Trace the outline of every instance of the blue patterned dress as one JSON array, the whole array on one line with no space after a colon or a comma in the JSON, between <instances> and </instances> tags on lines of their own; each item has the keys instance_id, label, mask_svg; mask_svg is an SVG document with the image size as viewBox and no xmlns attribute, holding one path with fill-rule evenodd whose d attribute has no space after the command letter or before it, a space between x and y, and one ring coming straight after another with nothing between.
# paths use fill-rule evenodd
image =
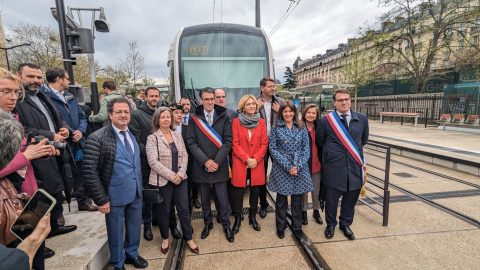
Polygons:
<instances>
[{"instance_id":1,"label":"blue patterned dress","mask_svg":"<svg viewBox=\"0 0 480 270\"><path fill-rule=\"evenodd\" d=\"M308 134L305 127L299 128L295 123L291 130L285 124L282 120L278 120L275 128L270 132L269 143L269 149L272 160L272 168L267 187L271 191L284 195L301 194L313 191L313 186L309 169L308 162L310 155L310 150ZM297 166L299 175L295 176L290 175L289 171L293 166Z\"/></svg>"}]
</instances>

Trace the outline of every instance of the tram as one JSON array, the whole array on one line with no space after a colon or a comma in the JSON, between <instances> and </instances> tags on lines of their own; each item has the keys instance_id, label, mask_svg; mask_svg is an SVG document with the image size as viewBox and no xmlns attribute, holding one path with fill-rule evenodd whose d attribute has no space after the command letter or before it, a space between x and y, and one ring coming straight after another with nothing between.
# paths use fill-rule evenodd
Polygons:
<instances>
[{"instance_id":1,"label":"tram","mask_svg":"<svg viewBox=\"0 0 480 270\"><path fill-rule=\"evenodd\" d=\"M213 23L186 27L181 29L170 46L168 59L169 75L169 102L178 102L183 95L191 99L194 109L199 103L199 90L206 87L219 88L224 88L227 96L227 108L236 109L237 103L241 96L248 94L259 95L260 91L259 82L264 77L274 77L274 70L272 49L267 36L262 29L246 25L222 23Z\"/></svg>"}]
</instances>

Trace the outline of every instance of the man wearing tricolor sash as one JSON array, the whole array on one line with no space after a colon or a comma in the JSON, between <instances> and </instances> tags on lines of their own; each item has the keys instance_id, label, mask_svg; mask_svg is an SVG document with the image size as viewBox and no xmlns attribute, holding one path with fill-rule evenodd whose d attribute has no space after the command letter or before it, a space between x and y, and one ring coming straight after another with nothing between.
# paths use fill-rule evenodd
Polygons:
<instances>
[{"instance_id":1,"label":"man wearing tricolor sash","mask_svg":"<svg viewBox=\"0 0 480 270\"><path fill-rule=\"evenodd\" d=\"M202 103L195 111L195 115L192 115L187 128L186 141L191 154L193 156L192 173L189 177L192 181L199 184L204 221L205 227L201 234L201 238L204 239L209 236L209 231L213 228L210 198L210 191L214 190L218 204L217 205L217 212L220 218L226 238L230 242L234 242L234 235L230 228L229 222L230 208L227 190L227 182L229 178L229 173L228 156L230 152L232 144L232 138L231 123L226 113L226 109L220 106L214 105L215 96L213 88L205 88L200 91L200 96Z\"/></svg>"},{"instance_id":2,"label":"man wearing tricolor sash","mask_svg":"<svg viewBox=\"0 0 480 270\"><path fill-rule=\"evenodd\" d=\"M335 226L337 225L337 209L340 196L342 200L340 211L339 226L345 236L351 240L355 239L354 232L349 228L353 222L354 214L354 208L365 180L365 159L363 153L363 146L367 143L369 131L368 120L366 116L351 110L351 101L349 92L345 89L337 89L333 95L333 98L335 110L319 120L316 132L317 136L316 140L318 149L319 157L321 161L322 183L326 190L322 195L326 205L326 220L327 226L325 232L326 239L331 239L334 235Z\"/></svg>"}]
</instances>

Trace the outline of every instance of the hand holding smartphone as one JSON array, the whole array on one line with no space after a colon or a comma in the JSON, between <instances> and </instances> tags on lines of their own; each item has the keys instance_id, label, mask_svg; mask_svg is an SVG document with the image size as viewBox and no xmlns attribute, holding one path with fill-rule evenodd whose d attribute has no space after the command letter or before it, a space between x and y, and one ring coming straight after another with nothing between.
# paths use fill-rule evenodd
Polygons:
<instances>
[{"instance_id":1,"label":"hand holding smartphone","mask_svg":"<svg viewBox=\"0 0 480 270\"><path fill-rule=\"evenodd\" d=\"M56 200L52 196L42 189L38 189L35 193L27 203L21 213L17 218L11 228L11 232L18 238L22 241L30 235L36 227L41 218L43 217L51 211L56 203Z\"/></svg>"}]
</instances>

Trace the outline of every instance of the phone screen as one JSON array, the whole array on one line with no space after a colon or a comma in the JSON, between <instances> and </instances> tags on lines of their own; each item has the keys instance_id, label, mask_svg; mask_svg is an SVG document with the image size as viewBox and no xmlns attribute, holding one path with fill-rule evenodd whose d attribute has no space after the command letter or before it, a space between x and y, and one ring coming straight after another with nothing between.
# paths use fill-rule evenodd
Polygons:
<instances>
[{"instance_id":1,"label":"phone screen","mask_svg":"<svg viewBox=\"0 0 480 270\"><path fill-rule=\"evenodd\" d=\"M28 202L20 215L12 226L11 230L19 239L23 240L31 234L36 227L40 219L48 213L49 213L54 204L56 203L54 199L43 192L39 190L34 195Z\"/></svg>"}]
</instances>

